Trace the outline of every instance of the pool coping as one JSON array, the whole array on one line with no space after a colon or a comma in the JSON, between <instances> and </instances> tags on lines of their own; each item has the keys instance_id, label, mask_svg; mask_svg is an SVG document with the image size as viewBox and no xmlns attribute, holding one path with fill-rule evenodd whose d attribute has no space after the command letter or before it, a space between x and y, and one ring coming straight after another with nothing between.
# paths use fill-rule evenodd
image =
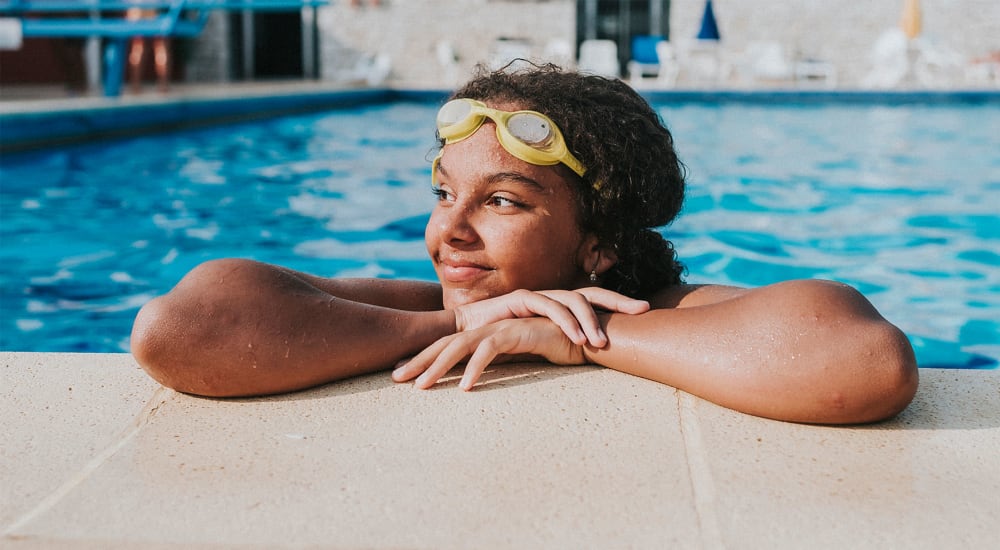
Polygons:
<instances>
[{"instance_id":1,"label":"pool coping","mask_svg":"<svg viewBox=\"0 0 1000 550\"><path fill-rule=\"evenodd\" d=\"M124 96L118 98L86 97L68 99L0 102L0 154L114 138L222 124L344 107L382 103L390 101L443 101L450 91L436 88L419 89L343 87L320 83L277 83L245 86L192 87L165 94ZM638 92L651 101L676 105L690 103L738 103L758 105L877 104L890 106L911 105L965 105L1000 104L1000 90L984 89L952 90L818 90L810 89L720 90L640 88Z\"/></svg>"},{"instance_id":2,"label":"pool coping","mask_svg":"<svg viewBox=\"0 0 1000 550\"><path fill-rule=\"evenodd\" d=\"M1000 513L1000 371L921 369L921 387L913 404L896 419L868 426L826 427L777 422L736 413L659 384L600 368L512 365L489 369L484 387L470 393L458 391L453 379L426 393L389 380L387 373L364 376L298 393L259 399L220 400L195 398L164 389L147 377L129 354L0 353L0 416L5 436L0 464L0 546L15 548L188 548L463 548L752 547L783 548L980 548L993 544Z\"/></svg>"}]
</instances>

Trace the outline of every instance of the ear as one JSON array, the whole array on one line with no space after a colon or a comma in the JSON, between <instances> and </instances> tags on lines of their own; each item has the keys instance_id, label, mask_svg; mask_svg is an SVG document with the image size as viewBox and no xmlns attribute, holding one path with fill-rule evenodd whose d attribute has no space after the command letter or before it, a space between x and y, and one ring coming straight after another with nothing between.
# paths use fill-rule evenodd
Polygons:
<instances>
[{"instance_id":1,"label":"ear","mask_svg":"<svg viewBox=\"0 0 1000 550\"><path fill-rule=\"evenodd\" d=\"M579 262L582 270L589 275L593 270L599 277L613 267L618 261L617 255L612 248L604 245L600 242L596 235L592 234L587 234L584 239L581 249Z\"/></svg>"}]
</instances>

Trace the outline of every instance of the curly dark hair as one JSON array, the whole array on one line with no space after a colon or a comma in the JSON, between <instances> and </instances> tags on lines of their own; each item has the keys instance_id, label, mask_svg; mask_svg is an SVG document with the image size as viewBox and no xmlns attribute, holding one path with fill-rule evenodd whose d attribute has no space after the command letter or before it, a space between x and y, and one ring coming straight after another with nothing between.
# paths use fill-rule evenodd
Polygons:
<instances>
[{"instance_id":1,"label":"curly dark hair","mask_svg":"<svg viewBox=\"0 0 1000 550\"><path fill-rule=\"evenodd\" d=\"M452 94L451 98L469 98L489 102L511 102L523 109L538 111L550 117L561 130L569 149L588 169L582 179L567 169L567 174L582 181L576 190L582 230L595 233L602 245L614 250L619 260L604 276L603 286L632 297L646 298L662 288L682 283L683 266L678 260L672 243L655 230L670 223L682 208L685 183L685 170L674 149L672 136L652 107L632 88L619 80L567 71L552 64L518 69L506 68L491 72L480 67L476 76Z\"/></svg>"}]
</instances>

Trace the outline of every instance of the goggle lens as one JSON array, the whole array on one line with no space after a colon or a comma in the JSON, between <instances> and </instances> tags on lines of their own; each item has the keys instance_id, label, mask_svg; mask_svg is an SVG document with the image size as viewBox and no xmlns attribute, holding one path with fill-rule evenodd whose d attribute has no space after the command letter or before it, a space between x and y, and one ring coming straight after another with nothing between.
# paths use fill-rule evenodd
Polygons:
<instances>
[{"instance_id":1,"label":"goggle lens","mask_svg":"<svg viewBox=\"0 0 1000 550\"><path fill-rule=\"evenodd\" d=\"M523 142L536 147L544 147L548 145L552 142L554 136L550 125L543 119L535 115L528 113L517 113L508 118L506 126L512 135Z\"/></svg>"},{"instance_id":2,"label":"goggle lens","mask_svg":"<svg viewBox=\"0 0 1000 550\"><path fill-rule=\"evenodd\" d=\"M446 128L455 124L463 120L468 117L472 109L472 104L462 101L449 101L439 110L436 121L438 128Z\"/></svg>"}]
</instances>

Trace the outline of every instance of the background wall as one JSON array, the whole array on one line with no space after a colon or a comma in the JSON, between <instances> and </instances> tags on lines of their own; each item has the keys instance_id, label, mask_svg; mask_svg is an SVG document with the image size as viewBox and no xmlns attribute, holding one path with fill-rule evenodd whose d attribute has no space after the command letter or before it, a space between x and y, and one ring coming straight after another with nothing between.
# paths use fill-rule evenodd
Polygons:
<instances>
[{"instance_id":1,"label":"background wall","mask_svg":"<svg viewBox=\"0 0 1000 550\"><path fill-rule=\"evenodd\" d=\"M391 61L391 81L415 86L436 84L453 76L463 79L476 62L489 60L491 47L498 37L515 37L527 40L536 56L541 56L551 39L574 43L576 0L526 1L496 0L382 0L378 7L361 0L359 8L343 1L322 9L320 15L322 77L335 80L355 68L358 62L379 54ZM898 27L904 0L714 0L713 5L722 37L721 47L735 66L746 49L756 41L778 42L789 57L812 57L829 61L837 67L840 87L857 87L871 67L871 53L877 39L885 30ZM993 0L922 0L924 39L943 52L950 52L963 62L1000 50L1000 2ZM671 0L670 31L672 41L679 42L697 35L705 4L704 0ZM437 58L437 44L443 41L450 43L458 57L457 75L449 75Z\"/></svg>"}]
</instances>

